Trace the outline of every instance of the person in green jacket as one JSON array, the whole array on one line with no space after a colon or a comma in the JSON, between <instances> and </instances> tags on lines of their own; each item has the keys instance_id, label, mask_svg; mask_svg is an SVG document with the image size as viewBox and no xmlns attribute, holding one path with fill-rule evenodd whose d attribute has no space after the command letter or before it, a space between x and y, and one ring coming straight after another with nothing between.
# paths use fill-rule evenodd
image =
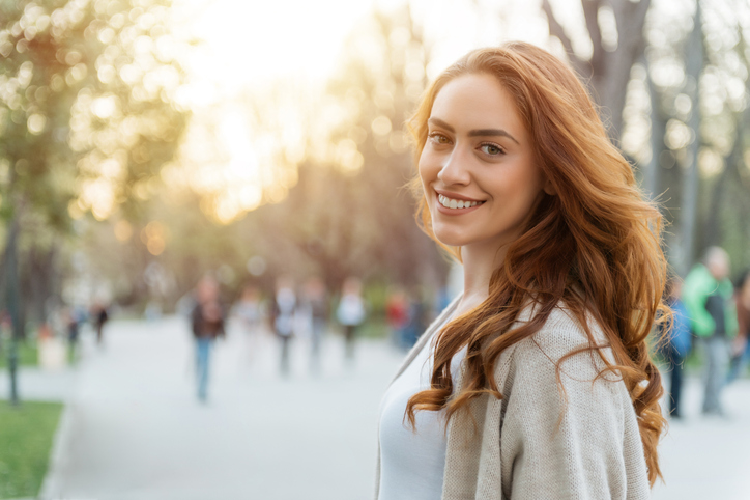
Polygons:
<instances>
[{"instance_id":1,"label":"person in green jacket","mask_svg":"<svg viewBox=\"0 0 750 500\"><path fill-rule=\"evenodd\" d=\"M725 415L720 398L729 360L730 339L735 336L738 328L737 317L732 298L734 289L729 279L730 263L728 254L721 247L711 247L706 252L704 259L691 270L684 282L683 299L690 315L692 331L697 335L706 363L704 397L702 411L704 415Z\"/></svg>"}]
</instances>

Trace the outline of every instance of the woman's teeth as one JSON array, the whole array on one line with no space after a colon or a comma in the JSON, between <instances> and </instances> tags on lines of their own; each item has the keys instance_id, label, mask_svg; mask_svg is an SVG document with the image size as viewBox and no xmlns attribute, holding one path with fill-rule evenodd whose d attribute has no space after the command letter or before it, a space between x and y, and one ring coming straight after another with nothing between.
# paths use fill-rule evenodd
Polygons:
<instances>
[{"instance_id":1,"label":"woman's teeth","mask_svg":"<svg viewBox=\"0 0 750 500\"><path fill-rule=\"evenodd\" d=\"M481 204L485 201L473 201L452 199L447 197L443 195L438 195L438 200L440 204L446 208L453 209L459 209L472 207Z\"/></svg>"}]
</instances>

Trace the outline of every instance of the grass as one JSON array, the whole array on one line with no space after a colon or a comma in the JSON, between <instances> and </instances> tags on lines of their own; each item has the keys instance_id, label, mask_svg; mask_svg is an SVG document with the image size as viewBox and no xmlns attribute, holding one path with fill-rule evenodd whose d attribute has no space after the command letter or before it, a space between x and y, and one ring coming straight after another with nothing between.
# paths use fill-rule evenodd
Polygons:
<instances>
[{"instance_id":1,"label":"grass","mask_svg":"<svg viewBox=\"0 0 750 500\"><path fill-rule=\"evenodd\" d=\"M61 403L43 402L23 402L20 407L11 407L6 400L0 400L0 499L24 497L36 497L46 474L54 436L63 407Z\"/></svg>"},{"instance_id":2,"label":"grass","mask_svg":"<svg viewBox=\"0 0 750 500\"><path fill-rule=\"evenodd\" d=\"M37 366L38 354L36 342L28 341L22 341L18 343L19 366ZM0 349L0 368L5 368L8 364L9 345L10 341L7 339L3 339L1 348Z\"/></svg>"}]
</instances>

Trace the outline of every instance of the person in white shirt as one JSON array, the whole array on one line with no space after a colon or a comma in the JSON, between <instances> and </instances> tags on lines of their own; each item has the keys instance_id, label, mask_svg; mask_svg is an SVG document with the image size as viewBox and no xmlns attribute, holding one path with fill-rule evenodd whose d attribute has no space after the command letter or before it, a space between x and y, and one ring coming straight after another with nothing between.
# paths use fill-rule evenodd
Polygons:
<instances>
[{"instance_id":1,"label":"person in white shirt","mask_svg":"<svg viewBox=\"0 0 750 500\"><path fill-rule=\"evenodd\" d=\"M361 282L356 278L350 277L346 279L342 288L342 296L337 309L337 318L340 324L344 327L345 345L345 354L347 361L352 362L354 355L354 341L356 330L365 320L366 312L365 304L361 294Z\"/></svg>"}]
</instances>

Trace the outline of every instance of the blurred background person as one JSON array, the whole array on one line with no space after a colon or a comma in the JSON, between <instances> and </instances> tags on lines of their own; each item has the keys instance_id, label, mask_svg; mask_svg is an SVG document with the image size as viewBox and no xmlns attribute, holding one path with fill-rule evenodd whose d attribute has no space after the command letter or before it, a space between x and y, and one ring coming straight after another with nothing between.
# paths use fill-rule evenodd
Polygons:
<instances>
[{"instance_id":1,"label":"blurred background person","mask_svg":"<svg viewBox=\"0 0 750 500\"><path fill-rule=\"evenodd\" d=\"M669 372L669 393L668 414L673 418L682 418L682 405L681 400L683 381L684 362L690 351L692 344L689 313L682 300L682 289L683 283L681 278L675 276L670 279L666 288L667 302L673 313L673 319L660 343L662 353L666 361Z\"/></svg>"},{"instance_id":2,"label":"blurred background person","mask_svg":"<svg viewBox=\"0 0 750 500\"><path fill-rule=\"evenodd\" d=\"M103 344L104 327L110 318L106 306L101 302L96 302L92 310L91 314L94 324L97 344Z\"/></svg>"},{"instance_id":3,"label":"blurred background person","mask_svg":"<svg viewBox=\"0 0 750 500\"><path fill-rule=\"evenodd\" d=\"M729 360L729 339L735 335L737 330L737 320L736 311L732 303L733 287L728 277L730 270L729 255L721 247L711 247L706 251L703 261L697 264L686 277L683 289L683 299L689 313L693 331L698 337L705 365L704 380L704 395L702 409L704 415L725 415L721 399L721 393L725 382Z\"/></svg>"},{"instance_id":4,"label":"blurred background person","mask_svg":"<svg viewBox=\"0 0 750 500\"><path fill-rule=\"evenodd\" d=\"M327 294L324 282L320 277L316 276L308 280L305 287L305 299L309 306L309 310L311 315L311 331L310 329L311 351L310 368L313 373L318 373L320 369L321 344L327 325L329 311Z\"/></svg>"},{"instance_id":5,"label":"blurred background person","mask_svg":"<svg viewBox=\"0 0 750 500\"><path fill-rule=\"evenodd\" d=\"M386 322L390 332L391 336L398 347L402 349L409 349L405 337L406 330L409 320L409 302L406 294L402 288L398 286L392 289L387 298L385 308Z\"/></svg>"},{"instance_id":6,"label":"blurred background person","mask_svg":"<svg viewBox=\"0 0 750 500\"><path fill-rule=\"evenodd\" d=\"M345 345L345 359L351 362L354 358L354 343L357 328L364 322L366 314L364 301L361 295L361 283L358 278L350 277L345 280L342 290L342 296L337 311L337 319L344 329Z\"/></svg>"},{"instance_id":7,"label":"blurred background person","mask_svg":"<svg viewBox=\"0 0 750 500\"><path fill-rule=\"evenodd\" d=\"M68 348L68 359L75 360L77 356L77 349L80 333L80 326L78 318L74 309L70 307L65 307L63 313L63 319L65 326L66 336Z\"/></svg>"},{"instance_id":8,"label":"blurred background person","mask_svg":"<svg viewBox=\"0 0 750 500\"><path fill-rule=\"evenodd\" d=\"M144 310L144 316L147 321L157 321L162 319L163 313L163 309L161 305L155 300L149 300Z\"/></svg>"},{"instance_id":9,"label":"blurred background person","mask_svg":"<svg viewBox=\"0 0 750 500\"><path fill-rule=\"evenodd\" d=\"M297 304L293 280L287 276L280 276L277 281L277 288L272 307L273 328L279 340L281 349L280 364L280 372L282 376L287 377L290 372L290 344L294 334L294 317Z\"/></svg>"},{"instance_id":10,"label":"blurred background person","mask_svg":"<svg viewBox=\"0 0 750 500\"><path fill-rule=\"evenodd\" d=\"M418 286L413 287L409 296L409 315L408 324L406 328L404 344L406 349L410 349L424 332L429 323L430 307L426 304L425 297L425 291L423 287Z\"/></svg>"},{"instance_id":11,"label":"blurred background person","mask_svg":"<svg viewBox=\"0 0 750 500\"><path fill-rule=\"evenodd\" d=\"M262 325L263 315L260 291L257 286L252 285L248 285L243 288L240 299L235 305L233 313L238 319L246 340L248 357L251 359L255 356L259 348L260 342L260 332Z\"/></svg>"},{"instance_id":12,"label":"blurred background person","mask_svg":"<svg viewBox=\"0 0 750 500\"><path fill-rule=\"evenodd\" d=\"M207 388L208 384L210 351L214 340L221 336L225 336L224 311L219 299L219 283L211 277L205 276L198 284L196 290L197 303L192 312L192 329L196 342L196 364L198 397L201 402L205 402L207 398Z\"/></svg>"},{"instance_id":13,"label":"blurred background person","mask_svg":"<svg viewBox=\"0 0 750 500\"><path fill-rule=\"evenodd\" d=\"M738 322L738 334L732 345L732 357L730 361L730 366L727 383L731 383L745 374L747 365L750 360L750 269L744 271L737 282L736 303Z\"/></svg>"}]
</instances>

